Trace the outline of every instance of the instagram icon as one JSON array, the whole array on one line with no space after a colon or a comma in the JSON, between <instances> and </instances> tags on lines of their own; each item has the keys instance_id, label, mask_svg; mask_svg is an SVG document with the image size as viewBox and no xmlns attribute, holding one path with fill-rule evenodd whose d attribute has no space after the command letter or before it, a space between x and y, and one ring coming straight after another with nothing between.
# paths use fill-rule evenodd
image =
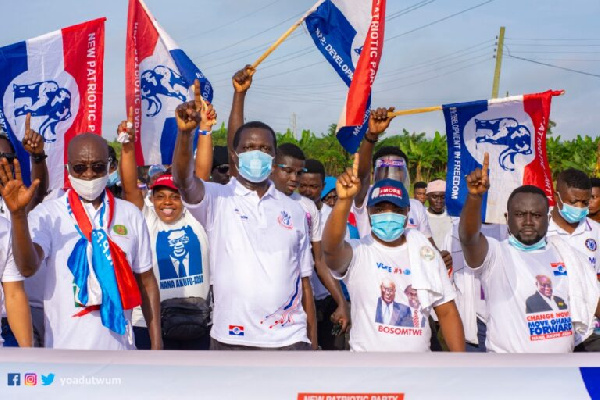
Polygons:
<instances>
[{"instance_id":1,"label":"instagram icon","mask_svg":"<svg viewBox=\"0 0 600 400\"><path fill-rule=\"evenodd\" d=\"M33 373L28 373L24 374L24 382L25 386L35 386L37 383L37 375Z\"/></svg>"}]
</instances>

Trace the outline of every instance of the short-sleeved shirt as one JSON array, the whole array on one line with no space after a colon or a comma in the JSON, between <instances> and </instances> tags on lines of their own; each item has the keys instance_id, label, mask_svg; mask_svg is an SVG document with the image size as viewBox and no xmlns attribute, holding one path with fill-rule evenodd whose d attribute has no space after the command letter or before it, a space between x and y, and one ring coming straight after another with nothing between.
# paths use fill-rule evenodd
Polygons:
<instances>
[{"instance_id":1,"label":"short-sleeved shirt","mask_svg":"<svg viewBox=\"0 0 600 400\"><path fill-rule=\"evenodd\" d=\"M305 212L307 217L309 230L310 234L310 242L320 242L321 240L323 225L321 218L320 213L313 201L303 196L296 192L289 196L292 200L297 201Z\"/></svg>"},{"instance_id":2,"label":"short-sleeved shirt","mask_svg":"<svg viewBox=\"0 0 600 400\"><path fill-rule=\"evenodd\" d=\"M426 210L420 201L414 199L410 199L410 209L407 217L408 219L406 227L408 229L416 229L428 238L432 237L431 231L427 217ZM357 227L360 237L362 238L371 234L371 226L366 204L367 203L368 195L363 204L360 208L356 207L354 203L353 203L351 211L355 215L357 223Z\"/></svg>"},{"instance_id":3,"label":"short-sleeved shirt","mask_svg":"<svg viewBox=\"0 0 600 400\"><path fill-rule=\"evenodd\" d=\"M0 218L0 282L4 283L21 281L24 279L19 272L15 263L12 252L11 235L11 229L9 221L1 216ZM4 301L3 291L0 287L0 309L4 309L5 306ZM2 339L0 336L0 343L2 343Z\"/></svg>"},{"instance_id":4,"label":"short-sleeved shirt","mask_svg":"<svg viewBox=\"0 0 600 400\"><path fill-rule=\"evenodd\" d=\"M486 347L490 352L509 353L565 353L573 351L575 339L570 317L569 282L567 269L557 252L549 245L543 249L530 252L518 251L506 241L500 242L488 236L489 250L482 265L476 269L481 271L481 279L486 298L487 314L487 330Z\"/></svg>"},{"instance_id":5,"label":"short-sleeved shirt","mask_svg":"<svg viewBox=\"0 0 600 400\"><path fill-rule=\"evenodd\" d=\"M100 310L78 317L73 316L83 310L77 307L74 288L74 278L66 263L81 236L76 227L74 218L69 214L67 207L67 195L57 199L41 203L28 216L31 239L43 249L44 257L42 268L46 268L46 283L44 292L45 336L45 347L63 349L112 350L135 349L131 324L131 310L124 311L128 324L125 335L119 335L101 324ZM113 242L119 246L124 252L133 272L138 274L148 271L152 268L152 258L148 231L141 212L129 202L115 199L113 222L107 233ZM83 203L95 229L100 226L100 208L96 209L89 203Z\"/></svg>"},{"instance_id":6,"label":"short-sleeved shirt","mask_svg":"<svg viewBox=\"0 0 600 400\"><path fill-rule=\"evenodd\" d=\"M159 286L161 301L174 298L197 297L208 299L210 288L209 247L206 232L199 222L186 209L178 221L168 224L161 220L153 207L144 206L142 212L149 230L154 272ZM133 312L133 326L146 327L141 307L136 307Z\"/></svg>"},{"instance_id":7,"label":"short-sleeved shirt","mask_svg":"<svg viewBox=\"0 0 600 400\"><path fill-rule=\"evenodd\" d=\"M306 213L298 203L276 190L272 182L261 199L256 192L246 188L233 177L227 185L204 183L205 195L202 201L196 205L185 204L192 215L198 219L207 231L210 248L210 258L214 297L213 327L210 334L215 340L229 344L264 347L282 347L298 342L308 342L306 316L302 304L302 278L312 275L313 267Z\"/></svg>"},{"instance_id":8,"label":"short-sleeved shirt","mask_svg":"<svg viewBox=\"0 0 600 400\"><path fill-rule=\"evenodd\" d=\"M558 235L586 258L597 275L600 276L600 224L588 218L586 218L579 223L574 232L569 234L555 223L552 217L549 217L548 236Z\"/></svg>"},{"instance_id":9,"label":"short-sleeved shirt","mask_svg":"<svg viewBox=\"0 0 600 400\"><path fill-rule=\"evenodd\" d=\"M426 214L432 237L437 248L441 250L444 245L444 242L447 234L449 234L452 230L454 218L449 216L445 211L440 214L435 214L426 209Z\"/></svg>"},{"instance_id":10,"label":"short-sleeved shirt","mask_svg":"<svg viewBox=\"0 0 600 400\"><path fill-rule=\"evenodd\" d=\"M410 302L405 292L408 286L412 284L411 266L409 260L407 243L397 247L388 247L378 243L371 235L358 240L349 240L353 250L353 257L344 277L335 276L346 283L352 302L351 310L352 328L350 332L350 346L352 351L379 351L424 352L430 351L431 330L427 321L432 308L422 308L419 302ZM432 305L435 307L453 300L455 296L453 287L448 277L445 266L438 253L434 251L443 288L442 298ZM388 302L382 291L382 285L388 288L392 287L391 282L395 288L393 301Z\"/></svg>"}]
</instances>

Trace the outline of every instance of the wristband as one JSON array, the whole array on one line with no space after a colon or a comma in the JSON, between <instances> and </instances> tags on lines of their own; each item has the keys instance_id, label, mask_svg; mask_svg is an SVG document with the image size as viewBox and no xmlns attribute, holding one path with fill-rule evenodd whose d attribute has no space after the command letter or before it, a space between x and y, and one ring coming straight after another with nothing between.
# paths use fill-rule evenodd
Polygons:
<instances>
[{"instance_id":1,"label":"wristband","mask_svg":"<svg viewBox=\"0 0 600 400\"><path fill-rule=\"evenodd\" d=\"M211 135L211 131L200 130L199 126L198 128L197 128L195 133L198 135L206 136L207 135Z\"/></svg>"},{"instance_id":2,"label":"wristband","mask_svg":"<svg viewBox=\"0 0 600 400\"><path fill-rule=\"evenodd\" d=\"M365 134L364 139L368 142L374 144L376 144L378 142L378 138L374 139L371 139L366 135Z\"/></svg>"},{"instance_id":3,"label":"wristband","mask_svg":"<svg viewBox=\"0 0 600 400\"><path fill-rule=\"evenodd\" d=\"M46 160L47 156L44 152L43 154L35 154L31 155L31 160L32 158L33 163L38 164Z\"/></svg>"}]
</instances>

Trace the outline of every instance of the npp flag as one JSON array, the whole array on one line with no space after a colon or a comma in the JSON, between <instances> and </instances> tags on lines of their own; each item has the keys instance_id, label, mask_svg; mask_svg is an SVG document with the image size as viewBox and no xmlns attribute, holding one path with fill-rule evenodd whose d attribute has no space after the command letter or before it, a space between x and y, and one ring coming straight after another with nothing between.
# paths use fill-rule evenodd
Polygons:
<instances>
[{"instance_id":1,"label":"npp flag","mask_svg":"<svg viewBox=\"0 0 600 400\"><path fill-rule=\"evenodd\" d=\"M386 0L322 0L315 11L306 17L306 26L317 47L333 67L349 88L344 107L338 123L337 139L350 154L356 152L365 133L368 125L371 89L378 69L383 49Z\"/></svg>"},{"instance_id":2,"label":"npp flag","mask_svg":"<svg viewBox=\"0 0 600 400\"><path fill-rule=\"evenodd\" d=\"M126 52L126 99L127 109L133 108L136 133L136 161L138 165L159 164L171 164L177 133L177 128L174 111L178 105L194 98L189 90L195 79L200 80L201 94L206 101L212 102L213 88L204 75L161 27L142 0L129 0Z\"/></svg>"},{"instance_id":3,"label":"npp flag","mask_svg":"<svg viewBox=\"0 0 600 400\"><path fill-rule=\"evenodd\" d=\"M66 149L71 139L78 134L86 132L101 134L102 111L104 38L104 17L0 48L0 121L15 148L20 162L25 183L29 185L31 177L30 157L21 144L25 131L25 119L27 114L31 114L31 128L43 135L49 175L49 185L51 189L64 187L65 179Z\"/></svg>"},{"instance_id":4,"label":"npp flag","mask_svg":"<svg viewBox=\"0 0 600 400\"><path fill-rule=\"evenodd\" d=\"M548 90L547 92L489 100L443 105L445 119L448 151L446 202L448 214L452 216L459 216L468 193L466 176L475 169L482 167L484 153L489 153L489 167L490 189L484 196L482 214L483 222L505 224L506 203L511 192L518 187L524 185L535 185L544 191L549 201L553 205L553 194L552 177L546 154L546 132L548 124L552 97L562 93Z\"/></svg>"}]
</instances>

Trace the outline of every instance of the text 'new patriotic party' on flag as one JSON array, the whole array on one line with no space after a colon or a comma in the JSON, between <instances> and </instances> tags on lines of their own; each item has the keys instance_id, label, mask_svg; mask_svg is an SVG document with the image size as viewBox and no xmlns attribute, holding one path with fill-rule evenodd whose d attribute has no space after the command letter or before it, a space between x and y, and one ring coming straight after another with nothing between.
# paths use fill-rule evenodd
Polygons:
<instances>
[{"instance_id":1,"label":"text 'new patriotic party' on flag","mask_svg":"<svg viewBox=\"0 0 600 400\"><path fill-rule=\"evenodd\" d=\"M101 134L102 118L104 35L104 27L105 17L73 26L0 48L0 123L8 135L15 149L21 166L24 182L29 185L31 178L31 169L29 155L24 149L21 143L25 133L25 121L27 114L31 114L31 128L43 136L49 174L49 189L62 188L65 182L66 149L71 139L78 134L85 132Z\"/></svg>"},{"instance_id":2,"label":"text 'new patriotic party' on flag","mask_svg":"<svg viewBox=\"0 0 600 400\"><path fill-rule=\"evenodd\" d=\"M306 18L306 26L317 47L349 88L344 107L338 125L337 138L346 150L352 153L356 152L366 131L369 114L371 89L377 73L382 55L384 36L386 0L323 0L316 10Z\"/></svg>"},{"instance_id":3,"label":"text 'new patriotic party' on flag","mask_svg":"<svg viewBox=\"0 0 600 400\"><path fill-rule=\"evenodd\" d=\"M489 153L490 171L490 181L498 183L491 186L484 198L482 213L483 221L490 223L506 224L505 215L508 197L513 190L522 185L534 185L543 190L552 206L553 202L552 176L546 155L546 132L548 124L552 97L563 94L557 90L548 92L496 99L444 105L443 110L446 123L446 132L448 151L446 200L448 215L459 216L468 193L465 176L469 172L481 167L485 152Z\"/></svg>"},{"instance_id":4,"label":"text 'new patriotic party' on flag","mask_svg":"<svg viewBox=\"0 0 600 400\"><path fill-rule=\"evenodd\" d=\"M208 80L190 59L161 27L142 0L130 0L129 4L126 55L126 99L127 109L134 108L134 125L136 132L136 161L138 165L159 164L171 164L177 132L174 110L181 103L193 98L193 94L188 90L197 78L200 82L202 97L210 103L213 97L213 88Z\"/></svg>"}]
</instances>

